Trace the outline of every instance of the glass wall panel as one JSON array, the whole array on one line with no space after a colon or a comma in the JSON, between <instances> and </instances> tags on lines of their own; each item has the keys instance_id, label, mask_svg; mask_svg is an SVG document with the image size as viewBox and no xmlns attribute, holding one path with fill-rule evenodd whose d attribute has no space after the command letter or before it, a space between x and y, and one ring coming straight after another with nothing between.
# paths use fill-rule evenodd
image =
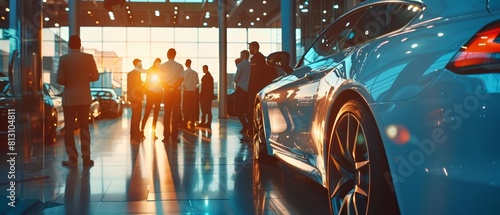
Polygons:
<instances>
[{"instance_id":1,"label":"glass wall panel","mask_svg":"<svg viewBox=\"0 0 500 215\"><path fill-rule=\"evenodd\" d=\"M199 35L198 38L198 42L218 42L219 40L219 29L215 28L199 28L198 31Z\"/></svg>"},{"instance_id":2,"label":"glass wall panel","mask_svg":"<svg viewBox=\"0 0 500 215\"><path fill-rule=\"evenodd\" d=\"M147 42L151 41L151 28L147 27L136 27L132 28L127 28L126 37L127 35L127 41L134 41Z\"/></svg>"},{"instance_id":3,"label":"glass wall panel","mask_svg":"<svg viewBox=\"0 0 500 215\"><path fill-rule=\"evenodd\" d=\"M114 52L117 56L122 57L126 56L127 54L127 43L125 42L117 42L109 41L107 42L102 44L102 47L98 50L101 51L101 50L104 51Z\"/></svg>"},{"instance_id":4,"label":"glass wall panel","mask_svg":"<svg viewBox=\"0 0 500 215\"><path fill-rule=\"evenodd\" d=\"M217 43L199 43L199 55L197 56L201 57L218 58L219 56L219 44Z\"/></svg>"},{"instance_id":5,"label":"glass wall panel","mask_svg":"<svg viewBox=\"0 0 500 215\"><path fill-rule=\"evenodd\" d=\"M151 55L150 49L150 45L149 43L135 42L128 42L127 45L127 56L132 57L143 58L152 56Z\"/></svg>"},{"instance_id":6,"label":"glass wall panel","mask_svg":"<svg viewBox=\"0 0 500 215\"><path fill-rule=\"evenodd\" d=\"M272 31L273 30L269 29L255 28L257 29L253 29L249 30L248 35L249 41L256 41L260 43L268 43L272 41Z\"/></svg>"},{"instance_id":7,"label":"glass wall panel","mask_svg":"<svg viewBox=\"0 0 500 215\"><path fill-rule=\"evenodd\" d=\"M102 34L102 27L86 27L80 29L80 36L82 40L83 41L94 41L98 42L103 41ZM83 47L83 42L82 44Z\"/></svg>"},{"instance_id":8,"label":"glass wall panel","mask_svg":"<svg viewBox=\"0 0 500 215\"><path fill-rule=\"evenodd\" d=\"M104 27L103 30L102 41L117 41L115 42L122 41L127 41L127 32L126 28L120 27Z\"/></svg>"},{"instance_id":9,"label":"glass wall panel","mask_svg":"<svg viewBox=\"0 0 500 215\"><path fill-rule=\"evenodd\" d=\"M197 43L198 37L198 32L196 28L176 28L174 29L175 33L175 42L184 42Z\"/></svg>"},{"instance_id":10,"label":"glass wall panel","mask_svg":"<svg viewBox=\"0 0 500 215\"><path fill-rule=\"evenodd\" d=\"M151 41L168 42L173 42L174 40L174 29L172 28L160 28L154 27L156 28L151 28Z\"/></svg>"},{"instance_id":11,"label":"glass wall panel","mask_svg":"<svg viewBox=\"0 0 500 215\"><path fill-rule=\"evenodd\" d=\"M162 63L167 57L167 53L168 49L173 48L175 48L175 44L172 42L173 43L167 42L152 42L151 45L151 56L156 58L157 57L162 59Z\"/></svg>"},{"instance_id":12,"label":"glass wall panel","mask_svg":"<svg viewBox=\"0 0 500 215\"><path fill-rule=\"evenodd\" d=\"M83 52L94 54L95 51L99 51L103 50L103 44L102 42L90 41L84 40L82 36L82 44L81 44ZM67 53L62 53L65 54Z\"/></svg>"},{"instance_id":13,"label":"glass wall panel","mask_svg":"<svg viewBox=\"0 0 500 215\"><path fill-rule=\"evenodd\" d=\"M196 43L175 43L175 48L177 52L176 58L194 58L198 57L198 44Z\"/></svg>"},{"instance_id":14,"label":"glass wall panel","mask_svg":"<svg viewBox=\"0 0 500 215\"><path fill-rule=\"evenodd\" d=\"M236 28L238 29L232 28L231 29L227 29L227 39L228 43L233 42L242 42L246 43L248 42L247 35L247 29L241 28Z\"/></svg>"}]
</instances>

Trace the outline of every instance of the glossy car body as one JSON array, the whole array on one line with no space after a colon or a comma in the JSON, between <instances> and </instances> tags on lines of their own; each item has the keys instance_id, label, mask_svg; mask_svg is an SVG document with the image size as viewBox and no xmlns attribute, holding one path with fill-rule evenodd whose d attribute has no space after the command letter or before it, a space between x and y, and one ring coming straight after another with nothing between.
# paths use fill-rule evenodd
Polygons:
<instances>
[{"instance_id":1,"label":"glossy car body","mask_svg":"<svg viewBox=\"0 0 500 215\"><path fill-rule=\"evenodd\" d=\"M263 161L278 159L294 167L327 189L333 214L500 214L500 144L497 125L500 121L500 3L481 0L425 0L419 1L375 0L362 3L335 21L304 54L291 74L279 78L259 92L254 103L254 158ZM276 66L289 64L284 53L275 53L268 56L268 64Z\"/></svg>"},{"instance_id":2,"label":"glossy car body","mask_svg":"<svg viewBox=\"0 0 500 215\"><path fill-rule=\"evenodd\" d=\"M111 88L91 88L92 97L93 95L97 100L99 102L102 114L105 115L113 117L117 117L122 116L123 110L124 102L121 98L117 96L116 92Z\"/></svg>"}]
</instances>

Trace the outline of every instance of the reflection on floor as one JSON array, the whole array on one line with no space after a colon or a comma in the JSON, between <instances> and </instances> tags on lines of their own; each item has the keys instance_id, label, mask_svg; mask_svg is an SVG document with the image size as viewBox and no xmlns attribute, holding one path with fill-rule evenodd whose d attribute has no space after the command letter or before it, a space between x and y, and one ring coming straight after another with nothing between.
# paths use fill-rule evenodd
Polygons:
<instances>
[{"instance_id":1,"label":"reflection on floor","mask_svg":"<svg viewBox=\"0 0 500 215\"><path fill-rule=\"evenodd\" d=\"M30 214L253 214L328 214L328 207L326 190L290 168L280 163L273 165L254 165L252 159L252 147L239 142L241 126L236 118L219 119L215 114L211 129L183 129L180 133L180 143L161 143L163 138L161 134L163 130L161 113L157 129L159 139L153 140L150 129L145 131L150 133L143 142L134 142L129 139L130 114L127 108L122 118L97 120L91 127L92 137L92 157L96 165L90 169L84 169L80 161L78 169L72 170L61 166L61 161L67 159L62 138L58 139L56 146L47 146L45 150L45 166L44 173L50 177L24 182L24 199L39 199L40 203L27 212ZM147 124L150 128L151 119Z\"/></svg>"}]
</instances>

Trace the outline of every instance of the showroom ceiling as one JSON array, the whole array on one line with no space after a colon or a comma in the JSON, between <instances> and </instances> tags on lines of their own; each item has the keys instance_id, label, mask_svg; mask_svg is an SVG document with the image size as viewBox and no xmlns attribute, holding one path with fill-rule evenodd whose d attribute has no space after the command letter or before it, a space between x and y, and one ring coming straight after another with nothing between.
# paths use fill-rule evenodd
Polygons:
<instances>
[{"instance_id":1,"label":"showroom ceiling","mask_svg":"<svg viewBox=\"0 0 500 215\"><path fill-rule=\"evenodd\" d=\"M218 27L218 0L187 0L183 1L155 0L135 0L123 2L119 0L82 0L79 8L80 26L122 26L147 27L151 26L156 27ZM237 27L268 27L273 23L280 18L280 0L226 0L227 15L228 19L227 24L228 28ZM68 26L68 5L67 0L43 0L44 23L44 27L61 26ZM106 3L108 9L104 8Z\"/></svg>"}]
</instances>

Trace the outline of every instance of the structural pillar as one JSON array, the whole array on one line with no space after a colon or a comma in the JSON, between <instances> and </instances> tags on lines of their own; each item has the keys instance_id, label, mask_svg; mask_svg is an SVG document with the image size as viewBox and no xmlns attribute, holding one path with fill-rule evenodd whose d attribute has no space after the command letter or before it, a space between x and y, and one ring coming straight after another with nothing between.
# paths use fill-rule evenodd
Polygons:
<instances>
[{"instance_id":1,"label":"structural pillar","mask_svg":"<svg viewBox=\"0 0 500 215\"><path fill-rule=\"evenodd\" d=\"M288 52L291 58L290 61L290 65L292 68L295 66L297 57L296 54L296 15L295 17L296 12L295 7L296 9L296 1L285 0L281 0L281 15L282 37L282 50Z\"/></svg>"},{"instance_id":2,"label":"structural pillar","mask_svg":"<svg viewBox=\"0 0 500 215\"><path fill-rule=\"evenodd\" d=\"M226 4L226 0L218 0L218 16L219 38L219 69L220 67L219 76L219 83L218 92L219 106L218 104L219 112L219 118L227 118L227 106L226 102L227 96L227 20L226 16L227 12Z\"/></svg>"},{"instance_id":3,"label":"structural pillar","mask_svg":"<svg viewBox=\"0 0 500 215\"><path fill-rule=\"evenodd\" d=\"M69 34L68 38L73 35L80 35L80 23L79 16L80 0L68 0L69 14L69 24L68 22L69 30Z\"/></svg>"}]
</instances>

